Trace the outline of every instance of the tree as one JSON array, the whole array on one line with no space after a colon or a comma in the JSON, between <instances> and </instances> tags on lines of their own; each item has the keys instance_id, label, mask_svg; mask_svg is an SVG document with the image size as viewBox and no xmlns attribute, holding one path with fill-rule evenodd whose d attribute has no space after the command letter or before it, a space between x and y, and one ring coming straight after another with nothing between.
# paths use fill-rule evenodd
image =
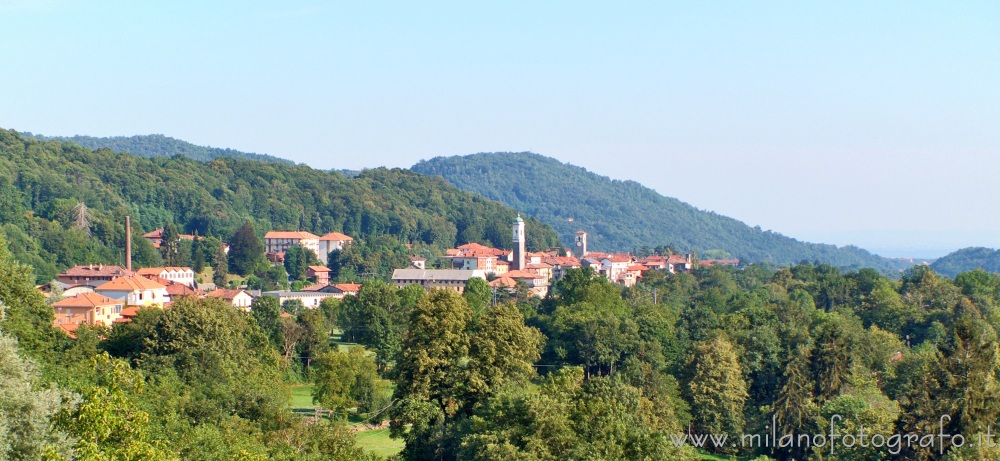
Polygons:
<instances>
[{"instance_id":1,"label":"tree","mask_svg":"<svg viewBox=\"0 0 1000 461\"><path fill-rule=\"evenodd\" d=\"M397 373L396 387L393 398L400 401L392 410L391 434L395 437L405 437L406 445L402 454L404 459L418 459L439 458L448 451L445 428L446 419L453 417L461 410L464 375L462 363L469 351L469 339L466 329L472 314L464 299L453 290L435 289L418 302L410 317L409 328L403 340L400 357L396 367Z\"/></svg>"},{"instance_id":2,"label":"tree","mask_svg":"<svg viewBox=\"0 0 1000 461\"><path fill-rule=\"evenodd\" d=\"M484 312L474 321L469 334L469 348L468 377L465 384L470 395L465 400L466 405L484 400L507 384L523 385L535 375L534 364L540 357L540 352L544 336L536 329L525 325L523 315L514 303L506 303L495 306L486 307Z\"/></svg>"},{"instance_id":3,"label":"tree","mask_svg":"<svg viewBox=\"0 0 1000 461\"><path fill-rule=\"evenodd\" d=\"M312 265L320 265L319 261L313 251L301 246L293 246L285 252L284 266L288 275L294 280L306 280L308 267Z\"/></svg>"},{"instance_id":4,"label":"tree","mask_svg":"<svg viewBox=\"0 0 1000 461\"><path fill-rule=\"evenodd\" d=\"M251 316L256 322L258 326L269 339L272 346L277 349L282 347L284 343L282 336L283 326L282 328L281 309L278 299L270 296L259 296L252 301L251 306Z\"/></svg>"},{"instance_id":5,"label":"tree","mask_svg":"<svg viewBox=\"0 0 1000 461\"><path fill-rule=\"evenodd\" d=\"M202 272L206 263L206 259L201 240L196 234L192 244L191 257L191 266L193 271L197 274Z\"/></svg>"},{"instance_id":6,"label":"tree","mask_svg":"<svg viewBox=\"0 0 1000 461\"><path fill-rule=\"evenodd\" d=\"M229 269L242 276L245 276L255 272L258 267L266 264L264 257L264 244L257 235L250 221L246 221L233 235L229 240L230 246L230 250L228 255Z\"/></svg>"},{"instance_id":7,"label":"tree","mask_svg":"<svg viewBox=\"0 0 1000 461\"><path fill-rule=\"evenodd\" d=\"M180 458L152 439L154 430L149 419L149 414L141 410L130 395L142 393L144 383L142 374L130 368L125 360L113 359L106 353L94 357L93 363L98 371L98 385L91 387L80 406L69 419L62 423L77 440L74 446L76 459L83 461L100 461L112 459L135 460L174 460Z\"/></svg>"},{"instance_id":8,"label":"tree","mask_svg":"<svg viewBox=\"0 0 1000 461\"><path fill-rule=\"evenodd\" d=\"M330 337L331 329L326 314L320 309L307 309L300 312L297 319L297 323L304 329L305 334L299 345L299 354L305 365L307 370L309 370L314 360L330 349Z\"/></svg>"},{"instance_id":9,"label":"tree","mask_svg":"<svg viewBox=\"0 0 1000 461\"><path fill-rule=\"evenodd\" d=\"M400 300L396 288L378 280L375 280L364 284L356 297L347 296L342 303L340 324L343 330L342 337L365 346L374 352L380 368L384 370L389 362L394 359L399 350L400 344L399 330L393 326L393 311L400 309Z\"/></svg>"},{"instance_id":10,"label":"tree","mask_svg":"<svg viewBox=\"0 0 1000 461\"><path fill-rule=\"evenodd\" d=\"M168 222L163 225L161 244L160 242L160 251L164 261L167 266L174 266L178 265L178 247L180 240L179 234L174 226L171 222Z\"/></svg>"},{"instance_id":11,"label":"tree","mask_svg":"<svg viewBox=\"0 0 1000 461\"><path fill-rule=\"evenodd\" d=\"M213 269L213 283L218 287L225 287L228 273L228 258L223 245L220 243L215 246L212 259Z\"/></svg>"},{"instance_id":12,"label":"tree","mask_svg":"<svg viewBox=\"0 0 1000 461\"><path fill-rule=\"evenodd\" d=\"M325 353L316 361L315 384L313 391L313 401L343 414L350 408L358 407L360 412L375 408L375 404L385 402L384 393L381 399L377 398L383 390L374 361L366 355L363 347L353 347L347 352L330 351Z\"/></svg>"},{"instance_id":13,"label":"tree","mask_svg":"<svg viewBox=\"0 0 1000 461\"><path fill-rule=\"evenodd\" d=\"M477 315L482 312L487 306L491 304L492 296L492 290L488 283L483 279L474 276L467 281L463 292L463 296L471 309Z\"/></svg>"},{"instance_id":14,"label":"tree","mask_svg":"<svg viewBox=\"0 0 1000 461\"><path fill-rule=\"evenodd\" d=\"M0 331L0 459L7 460L68 459L72 442L64 431L54 428L55 417L62 411L72 411L74 396L68 395L64 398L63 393L56 387L43 386L39 381L39 376L34 363L19 356L15 339ZM0 304L0 315L4 307Z\"/></svg>"},{"instance_id":15,"label":"tree","mask_svg":"<svg viewBox=\"0 0 1000 461\"><path fill-rule=\"evenodd\" d=\"M298 345L306 336L306 330L292 318L282 318L282 349L284 360L284 364L286 367L289 365Z\"/></svg>"},{"instance_id":16,"label":"tree","mask_svg":"<svg viewBox=\"0 0 1000 461\"><path fill-rule=\"evenodd\" d=\"M54 316L53 308L46 304L40 292L34 288L34 279L31 268L14 260L9 252L6 239L0 233L0 305L5 305L5 315L0 316L0 328L17 339L22 349L32 354L41 355L42 351L48 349L55 340L55 332L52 327Z\"/></svg>"},{"instance_id":17,"label":"tree","mask_svg":"<svg viewBox=\"0 0 1000 461\"><path fill-rule=\"evenodd\" d=\"M688 396L691 406L694 430L701 434L727 434L731 437L737 437L744 431L744 405L748 396L746 384L742 378L742 370L733 346L724 338L718 336L711 341L696 343L693 348L693 355L689 364L691 377L688 384ZM724 448L723 452L731 451Z\"/></svg>"}]
</instances>

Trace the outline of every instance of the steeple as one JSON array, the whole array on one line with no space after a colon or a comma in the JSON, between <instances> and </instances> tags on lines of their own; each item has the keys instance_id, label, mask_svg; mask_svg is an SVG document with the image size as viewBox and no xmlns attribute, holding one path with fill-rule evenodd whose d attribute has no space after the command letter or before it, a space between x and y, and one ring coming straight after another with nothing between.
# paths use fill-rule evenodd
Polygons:
<instances>
[{"instance_id":1,"label":"steeple","mask_svg":"<svg viewBox=\"0 0 1000 461\"><path fill-rule=\"evenodd\" d=\"M519 213L513 224L513 256L512 265L514 270L521 270L525 269L525 224Z\"/></svg>"}]
</instances>

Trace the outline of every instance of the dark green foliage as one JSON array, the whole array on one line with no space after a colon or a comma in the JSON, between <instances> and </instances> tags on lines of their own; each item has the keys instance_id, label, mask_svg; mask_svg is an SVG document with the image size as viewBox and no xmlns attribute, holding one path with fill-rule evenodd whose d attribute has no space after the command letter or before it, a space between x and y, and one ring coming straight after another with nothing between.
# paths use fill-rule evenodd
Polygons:
<instances>
[{"instance_id":1,"label":"dark green foliage","mask_svg":"<svg viewBox=\"0 0 1000 461\"><path fill-rule=\"evenodd\" d=\"M247 153L234 150L200 146L159 134L126 137L122 136L110 137L74 136L70 137L34 135L37 139L44 141L54 140L70 142L95 150L103 148L107 148L115 152L132 154L143 157L172 157L176 155L181 155L198 161L208 161L220 157L228 157L287 164L292 165L291 161L265 154Z\"/></svg>"},{"instance_id":2,"label":"dark green foliage","mask_svg":"<svg viewBox=\"0 0 1000 461\"><path fill-rule=\"evenodd\" d=\"M293 246L285 252L284 266L289 277L293 280L303 281L307 279L307 271L309 266L320 265L315 253L311 250L300 246Z\"/></svg>"},{"instance_id":3,"label":"dark green foliage","mask_svg":"<svg viewBox=\"0 0 1000 461\"><path fill-rule=\"evenodd\" d=\"M265 249L263 241L257 234L251 222L246 220L243 225L229 238L230 250L228 256L228 261L229 269L234 273L245 276L255 272L259 268L267 263L264 257L264 251Z\"/></svg>"},{"instance_id":4,"label":"dark green foliage","mask_svg":"<svg viewBox=\"0 0 1000 461\"><path fill-rule=\"evenodd\" d=\"M572 243L575 231L582 229L588 232L588 249L604 251L622 251L668 244L683 251L700 250L721 250L745 261L788 265L804 260L825 262L840 267L870 267L893 272L905 267L896 261L876 256L858 247L804 243L777 233L750 226L731 218L700 210L674 198L666 197L633 181L612 180L551 158L527 152L517 153L498 153L436 158L416 164L411 169L422 174L440 176L461 189L478 193L534 216L556 229L563 243Z\"/></svg>"}]
</instances>

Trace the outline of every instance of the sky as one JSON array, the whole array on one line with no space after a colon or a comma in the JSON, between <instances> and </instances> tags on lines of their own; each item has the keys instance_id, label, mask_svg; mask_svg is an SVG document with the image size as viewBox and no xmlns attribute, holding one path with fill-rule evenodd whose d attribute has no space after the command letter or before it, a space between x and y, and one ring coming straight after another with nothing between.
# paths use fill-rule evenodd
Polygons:
<instances>
[{"instance_id":1,"label":"sky","mask_svg":"<svg viewBox=\"0 0 1000 461\"><path fill-rule=\"evenodd\" d=\"M618 179L630 179L701 208L803 240L860 246L887 256L935 257L965 246L1000 247L1000 154L1000 2L801 2L449 2L353 2L307 1L255 2L0 0L0 128L51 135L125 136L158 133L199 144L274 155L321 168L409 167L423 158L498 151L533 151Z\"/></svg>"}]
</instances>

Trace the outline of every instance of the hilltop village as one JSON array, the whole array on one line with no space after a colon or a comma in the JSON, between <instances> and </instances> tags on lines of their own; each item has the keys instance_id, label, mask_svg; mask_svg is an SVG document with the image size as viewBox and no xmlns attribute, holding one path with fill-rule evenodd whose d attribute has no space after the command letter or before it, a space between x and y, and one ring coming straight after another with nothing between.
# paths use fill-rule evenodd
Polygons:
<instances>
[{"instance_id":1,"label":"hilltop village","mask_svg":"<svg viewBox=\"0 0 1000 461\"><path fill-rule=\"evenodd\" d=\"M297 290L262 291L249 289L245 286L223 287L196 281L195 271L190 267L148 267L133 269L129 260L124 266L96 264L75 266L58 274L58 281L38 288L46 292L57 289L62 299L52 302L55 315L54 326L71 335L81 325L105 325L130 321L142 307L169 308L174 300L184 296L220 298L243 310L249 311L255 298L265 296L276 298L281 305L297 300L303 308L317 308L327 298L339 299L359 293L362 283L332 283L328 266L330 253L343 250L352 244L353 238L338 231L318 236L310 232L272 230L263 235L264 257L274 266L283 265L290 249L299 248L309 251L320 264L308 265L307 274L312 284ZM409 267L394 269L390 282L399 288L409 285L419 285L425 289L444 288L462 293L470 278L484 279L494 291L503 290L513 292L520 287L532 296L545 297L554 281L560 279L568 269L591 268L594 274L625 287L635 286L646 271L689 272L696 266L726 265L739 266L739 259L695 261L691 254L654 255L639 257L629 253L607 253L588 250L587 232L576 231L573 248L553 248L537 252L526 251L526 222L518 216L511 227L511 249L499 249L472 242L448 250L441 257L450 267L428 269L425 258L411 255ZM164 229L157 229L142 236L158 249L163 245ZM194 240L195 235L179 234L179 239ZM229 252L229 245L223 243L224 251Z\"/></svg>"}]
</instances>

